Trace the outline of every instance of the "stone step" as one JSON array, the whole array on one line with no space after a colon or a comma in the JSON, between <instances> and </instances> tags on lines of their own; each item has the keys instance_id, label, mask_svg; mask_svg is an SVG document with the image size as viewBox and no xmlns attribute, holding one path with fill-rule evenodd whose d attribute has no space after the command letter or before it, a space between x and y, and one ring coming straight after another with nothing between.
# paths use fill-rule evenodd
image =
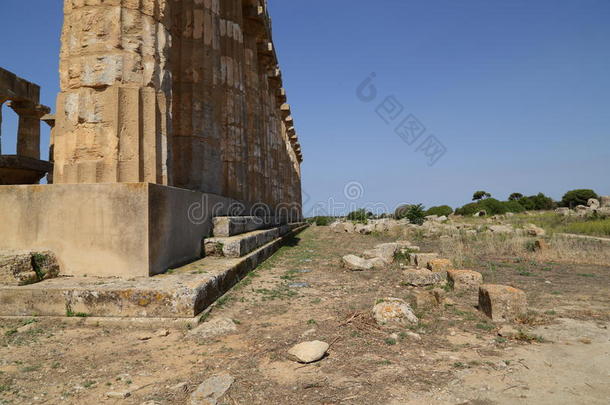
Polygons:
<instances>
[{"instance_id":1,"label":"stone step","mask_svg":"<svg viewBox=\"0 0 610 405\"><path fill-rule=\"evenodd\" d=\"M258 230L284 225L287 222L274 217L237 216L227 216L223 217L213 217L213 233L214 237L229 237Z\"/></svg>"},{"instance_id":2,"label":"stone step","mask_svg":"<svg viewBox=\"0 0 610 405\"><path fill-rule=\"evenodd\" d=\"M301 223L293 223L269 229L259 230L243 233L237 236L208 238L204 240L204 248L205 256L212 256L238 258L243 256L298 227L304 225Z\"/></svg>"},{"instance_id":3,"label":"stone step","mask_svg":"<svg viewBox=\"0 0 610 405\"><path fill-rule=\"evenodd\" d=\"M31 317L36 316L61 317L93 317L142 319L159 318L193 318L225 293L246 275L274 253L291 237L305 229L308 225L303 225L253 251L242 258L207 257L162 275L124 280L113 278L75 277L61 277L26 286L0 286L0 317L13 316Z\"/></svg>"}]
</instances>

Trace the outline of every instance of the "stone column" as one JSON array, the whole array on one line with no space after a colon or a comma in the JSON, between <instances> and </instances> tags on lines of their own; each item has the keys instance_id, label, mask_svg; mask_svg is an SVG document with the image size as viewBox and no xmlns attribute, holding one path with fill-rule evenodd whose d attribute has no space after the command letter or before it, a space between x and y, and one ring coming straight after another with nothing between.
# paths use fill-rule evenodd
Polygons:
<instances>
[{"instance_id":1,"label":"stone column","mask_svg":"<svg viewBox=\"0 0 610 405\"><path fill-rule=\"evenodd\" d=\"M221 55L221 82L224 89L221 150L224 164L223 177L223 195L242 201L248 199L246 170L248 147L245 132L246 109L244 81L244 61L245 57L244 40L242 29L243 21L242 0L223 0L220 5L221 18L220 23Z\"/></svg>"},{"instance_id":2,"label":"stone column","mask_svg":"<svg viewBox=\"0 0 610 405\"><path fill-rule=\"evenodd\" d=\"M167 137L171 129L171 78L168 55L171 44L169 6L169 0L87 0L64 0L64 21L60 59L60 79L61 91L57 100L57 122L55 136L54 177L55 183L145 182L171 184L171 169L168 165L170 154Z\"/></svg>"},{"instance_id":3,"label":"stone column","mask_svg":"<svg viewBox=\"0 0 610 405\"><path fill-rule=\"evenodd\" d=\"M40 121L41 117L50 112L49 108L44 106L25 101L13 101L8 105L18 114L19 118L17 137L17 155L40 160Z\"/></svg>"}]
</instances>

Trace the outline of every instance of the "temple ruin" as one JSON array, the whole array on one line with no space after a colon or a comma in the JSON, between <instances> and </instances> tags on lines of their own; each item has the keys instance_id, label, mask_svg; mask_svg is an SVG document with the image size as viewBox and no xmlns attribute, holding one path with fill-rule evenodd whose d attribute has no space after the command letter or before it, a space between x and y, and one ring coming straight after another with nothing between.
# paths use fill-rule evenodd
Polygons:
<instances>
[{"instance_id":1,"label":"temple ruin","mask_svg":"<svg viewBox=\"0 0 610 405\"><path fill-rule=\"evenodd\" d=\"M36 184L48 173L52 171L52 165L48 162L40 159L40 120L50 112L50 108L40 104L40 86L25 80L4 69L0 68L0 132L2 121L2 105L7 102L9 107L19 116L16 155L3 155L0 143L0 185L25 184Z\"/></svg>"},{"instance_id":2,"label":"temple ruin","mask_svg":"<svg viewBox=\"0 0 610 405\"><path fill-rule=\"evenodd\" d=\"M54 254L64 275L75 277L112 277L124 280L158 275L209 255L242 258L246 265L232 263L231 271L244 272L274 252L281 238L302 226L300 165L303 159L272 38L271 22L265 0L65 0L60 60L60 89L54 115L39 104L39 87L23 81L27 100L13 99L13 107L20 115L18 158L36 160L47 171L53 166L47 185L31 185L41 178L10 182L0 188L0 232L9 236L0 240L0 250L40 250ZM54 289L47 279L28 293L63 299L74 290L64 286ZM40 119L52 126L49 163L40 161ZM0 290L0 299L6 311L27 313L30 304L16 305L12 298L22 286L9 293ZM215 293L196 297L186 313L212 299ZM237 275L233 276L207 283L229 286ZM0 86L0 103L7 100ZM49 305L36 311L52 312ZM143 313L136 302L134 313ZM228 249L214 249L225 244Z\"/></svg>"}]
</instances>

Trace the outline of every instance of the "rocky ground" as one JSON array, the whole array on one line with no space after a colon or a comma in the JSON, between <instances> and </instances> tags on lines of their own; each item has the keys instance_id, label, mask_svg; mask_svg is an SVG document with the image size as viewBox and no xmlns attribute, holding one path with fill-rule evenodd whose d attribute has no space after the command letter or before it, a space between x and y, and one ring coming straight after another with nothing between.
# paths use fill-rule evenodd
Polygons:
<instances>
[{"instance_id":1,"label":"rocky ground","mask_svg":"<svg viewBox=\"0 0 610 405\"><path fill-rule=\"evenodd\" d=\"M352 272L341 266L341 258L396 239L384 234L363 235L332 232L328 227L313 227L306 230L220 300L199 328L125 326L44 320L0 320L0 404L55 403L161 404L200 403L237 404L560 404L607 404L610 397L610 265L583 265L510 256L495 255L471 258L471 269L482 272L485 282L511 285L527 292L530 313L511 326L521 332L511 339L497 335L501 325L492 322L476 309L476 294L447 292L442 307L414 307L419 323L380 327L373 318L372 308L381 299L393 296L414 304L414 295L427 289L404 286L399 263L379 269ZM318 340L328 344L327 356L311 364L297 363L289 352L295 344ZM439 241L431 237L415 241L424 250L435 250Z\"/></svg>"}]
</instances>

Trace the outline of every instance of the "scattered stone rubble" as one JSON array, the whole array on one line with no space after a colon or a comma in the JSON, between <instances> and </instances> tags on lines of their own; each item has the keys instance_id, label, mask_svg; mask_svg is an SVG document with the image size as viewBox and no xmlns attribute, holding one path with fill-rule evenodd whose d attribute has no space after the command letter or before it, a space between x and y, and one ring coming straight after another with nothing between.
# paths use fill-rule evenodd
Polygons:
<instances>
[{"instance_id":1,"label":"scattered stone rubble","mask_svg":"<svg viewBox=\"0 0 610 405\"><path fill-rule=\"evenodd\" d=\"M586 206L584 205L579 205L572 209L565 207L556 208L555 212L560 215L567 216L580 216L585 217L589 216L596 215L603 217L610 217L610 196L601 196L599 200L597 199L589 199Z\"/></svg>"},{"instance_id":2,"label":"scattered stone rubble","mask_svg":"<svg viewBox=\"0 0 610 405\"><path fill-rule=\"evenodd\" d=\"M353 270L370 270L374 268L377 260L382 267L393 263L398 252L405 252L410 262L410 267L402 271L402 283L407 286L418 288L426 287L432 290L414 290L414 301L417 308L430 308L442 305L451 305L451 300L445 297L445 290L439 287L445 286L458 293L472 295L473 300L478 298L480 310L495 322L503 322L512 321L527 312L527 302L525 293L521 290L509 286L501 285L483 284L483 277L481 273L475 271L463 269L454 269L451 260L438 257L438 253L413 253L411 244L405 241L377 245L374 249L365 251L364 258L353 255L343 257L344 266ZM373 315L378 324L411 322L416 323L417 319L408 303L401 299L395 298L384 298L373 307ZM533 225L528 225L523 230L531 235L544 235L544 230Z\"/></svg>"}]
</instances>

